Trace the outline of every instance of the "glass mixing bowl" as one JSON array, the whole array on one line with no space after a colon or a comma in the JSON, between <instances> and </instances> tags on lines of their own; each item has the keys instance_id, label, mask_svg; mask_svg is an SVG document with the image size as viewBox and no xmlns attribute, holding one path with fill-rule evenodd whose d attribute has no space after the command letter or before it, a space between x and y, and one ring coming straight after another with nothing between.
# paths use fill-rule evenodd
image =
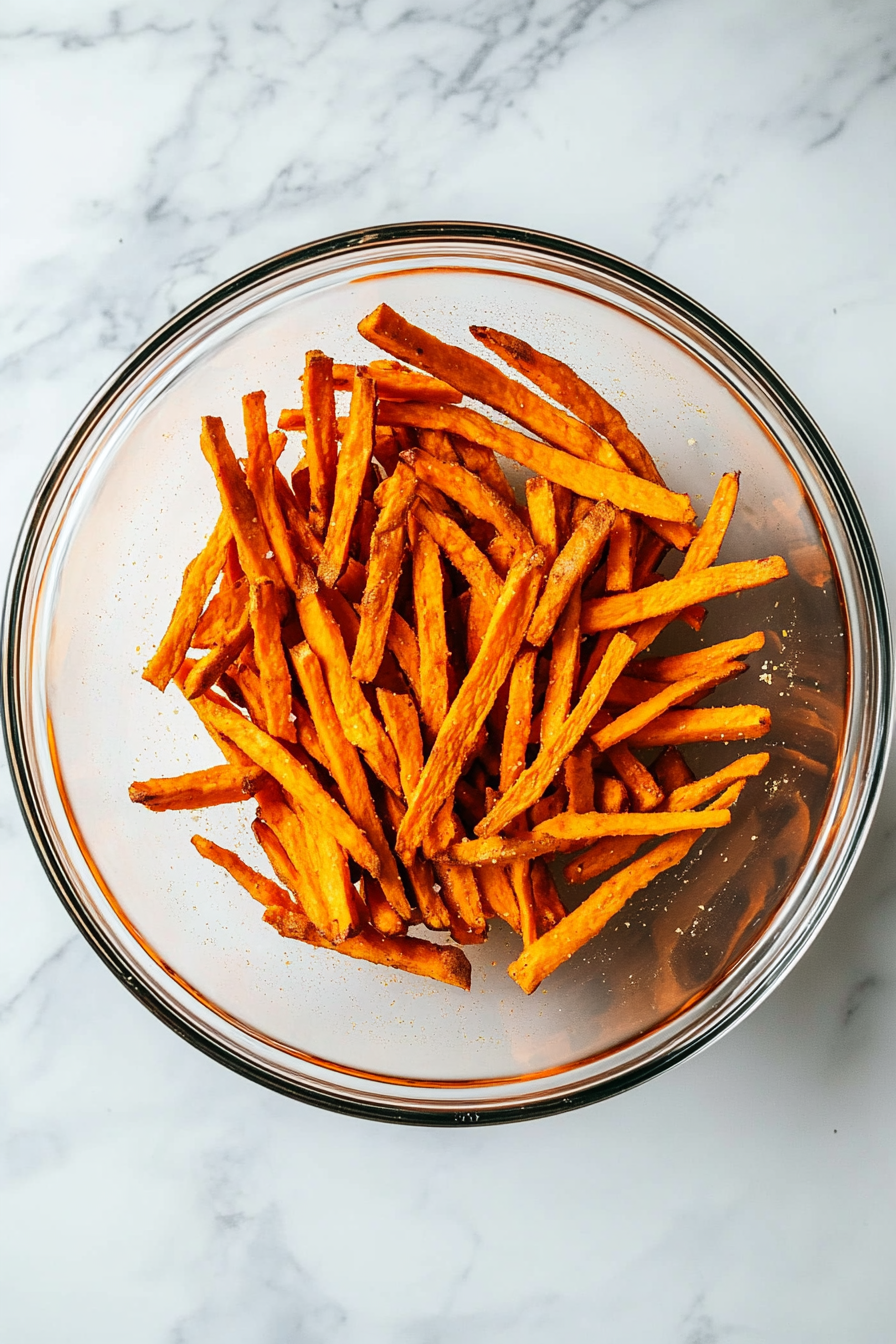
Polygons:
<instances>
[{"instance_id":1,"label":"glass mixing bowl","mask_svg":"<svg viewBox=\"0 0 896 1344\"><path fill-rule=\"evenodd\" d=\"M793 394L750 348L699 305L635 266L575 242L498 226L438 222L384 227L315 242L264 262L199 299L146 342L96 396L57 453L32 504L15 558L5 614L3 683L9 755L23 813L49 876L80 929L117 976L163 1021L204 1051L250 1078L307 1101L364 1116L431 1124L505 1120L555 1112L637 1084L710 1042L751 1009L790 968L827 916L856 858L881 782L890 708L888 628L880 574L860 508L829 446ZM156 815L128 801L130 780L194 769L220 759L175 688L162 696L139 676L167 621L185 564L199 549L219 510L214 483L197 445L200 415L220 414L238 442L241 394L261 386L272 412L297 403L303 352L319 346L343 362L371 358L356 322L382 300L444 338L469 345L471 322L507 329L568 362L620 406L674 488L688 490L702 513L723 470L742 471L740 502L721 559L784 554L792 575L776 586L715 602L700 638L678 626L670 649L766 629L767 645L727 700L765 703L774 711L767 775L749 783L728 830L711 833L689 860L634 897L598 938L527 999L505 974L520 945L503 925L470 954L474 974L470 993L283 941L232 879L199 857L188 842L195 829L250 856L252 805ZM696 770L714 769L743 749L716 744L689 750Z\"/></svg>"}]
</instances>

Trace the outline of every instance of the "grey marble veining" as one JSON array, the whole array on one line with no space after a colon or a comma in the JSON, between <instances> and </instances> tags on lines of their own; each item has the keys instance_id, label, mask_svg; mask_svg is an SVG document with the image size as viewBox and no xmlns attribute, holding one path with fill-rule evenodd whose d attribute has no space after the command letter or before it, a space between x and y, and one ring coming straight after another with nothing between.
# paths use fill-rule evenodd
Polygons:
<instances>
[{"instance_id":1,"label":"grey marble veining","mask_svg":"<svg viewBox=\"0 0 896 1344\"><path fill-rule=\"evenodd\" d=\"M0 17L3 183L0 550L5 568L30 495L67 425L118 362L172 312L240 268L298 242L369 223L418 218L493 219L573 236L645 264L707 304L752 342L796 389L832 441L865 506L891 588L896 577L891 403L896 256L893 245L896 126L896 12L890 0L642 0L423 2L392 0L161 0L107 7L90 0L7 0ZM646 1087L601 1106L536 1124L462 1133L399 1129L343 1119L277 1098L221 1069L170 1034L121 989L73 930L33 856L4 770L0 806L0 1335L11 1344L243 1344L531 1344L538 1340L618 1344L883 1344L896 1337L892 1260L896 1099L896 789L892 773L861 863L831 920L799 966L757 1013L709 1051Z\"/></svg>"}]
</instances>

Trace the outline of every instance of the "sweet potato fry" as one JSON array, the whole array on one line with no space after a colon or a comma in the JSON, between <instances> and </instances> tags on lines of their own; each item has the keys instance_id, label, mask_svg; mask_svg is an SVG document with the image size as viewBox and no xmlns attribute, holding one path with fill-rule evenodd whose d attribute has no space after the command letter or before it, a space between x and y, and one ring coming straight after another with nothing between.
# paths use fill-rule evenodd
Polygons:
<instances>
[{"instance_id":1,"label":"sweet potato fry","mask_svg":"<svg viewBox=\"0 0 896 1344\"><path fill-rule=\"evenodd\" d=\"M594 812L589 814L564 813L540 823L532 833L532 838L538 840L548 836L563 842L573 842L581 846L606 835L664 835L690 829L716 829L729 825L731 812L725 808L668 812L603 814Z\"/></svg>"},{"instance_id":2,"label":"sweet potato fry","mask_svg":"<svg viewBox=\"0 0 896 1344\"><path fill-rule=\"evenodd\" d=\"M394 751L382 726L373 714L359 682L352 677L349 658L339 625L320 594L311 594L298 604L298 613L305 636L323 666L331 696L347 739L361 750L374 772L387 787L398 793L400 786Z\"/></svg>"},{"instance_id":3,"label":"sweet potato fry","mask_svg":"<svg viewBox=\"0 0 896 1344\"><path fill-rule=\"evenodd\" d=\"M462 394L442 380L400 366L390 361L374 361L367 365L333 364L333 383L337 390L352 390L355 374L359 372L373 378L377 397L386 400L412 400L431 401L441 404L456 403L462 401Z\"/></svg>"},{"instance_id":4,"label":"sweet potato fry","mask_svg":"<svg viewBox=\"0 0 896 1344\"><path fill-rule=\"evenodd\" d=\"M355 381L348 424L337 462L333 503L318 571L318 579L329 588L334 587L346 564L352 527L373 448L375 400L373 382L363 374L357 374Z\"/></svg>"},{"instance_id":5,"label":"sweet potato fry","mask_svg":"<svg viewBox=\"0 0 896 1344\"><path fill-rule=\"evenodd\" d=\"M501 756L500 788L506 792L524 770L531 725L535 667L538 655L535 649L524 649L518 656L511 672ZM532 878L528 860L510 862L507 872L517 905L519 929L525 946L538 935ZM517 818L517 829L525 827L524 819Z\"/></svg>"},{"instance_id":6,"label":"sweet potato fry","mask_svg":"<svg viewBox=\"0 0 896 1344\"><path fill-rule=\"evenodd\" d=\"M367 909L370 922L374 928L383 934L390 936L406 934L408 926L408 921L399 916L387 899L379 882L368 875L362 875L359 882L361 898Z\"/></svg>"},{"instance_id":7,"label":"sweet potato fry","mask_svg":"<svg viewBox=\"0 0 896 1344\"><path fill-rule=\"evenodd\" d=\"M605 499L618 508L625 509L653 518L689 523L694 515L687 497L637 477L584 460L496 423L477 412L463 407L439 407L418 403L383 403L378 413L382 424L446 429L516 461L549 480L574 492L596 500Z\"/></svg>"},{"instance_id":8,"label":"sweet potato fry","mask_svg":"<svg viewBox=\"0 0 896 1344\"><path fill-rule=\"evenodd\" d=\"M267 776L261 768L226 764L172 777L152 778L145 781L136 781L129 786L129 796L133 802L141 804L154 811L197 808L245 801L255 793Z\"/></svg>"},{"instance_id":9,"label":"sweet potato fry","mask_svg":"<svg viewBox=\"0 0 896 1344\"><path fill-rule=\"evenodd\" d=\"M422 696L420 677L420 665L419 646L415 632L399 613L393 609L387 633L387 649L394 655L404 676L418 703Z\"/></svg>"},{"instance_id":10,"label":"sweet potato fry","mask_svg":"<svg viewBox=\"0 0 896 1344\"><path fill-rule=\"evenodd\" d=\"M607 560L607 570L605 586L607 593L627 592L632 591L637 543L637 525L631 514L621 510L616 516L610 532Z\"/></svg>"},{"instance_id":11,"label":"sweet potato fry","mask_svg":"<svg viewBox=\"0 0 896 1344\"><path fill-rule=\"evenodd\" d=\"M297 876L299 883L287 882L320 932L333 942L340 942L360 925L357 897L350 880L345 850L327 829L315 825L310 815L292 797L288 806L281 790L275 786L264 786L257 795L260 818L271 827L284 849ZM275 868L282 880L290 875Z\"/></svg>"},{"instance_id":12,"label":"sweet potato fry","mask_svg":"<svg viewBox=\"0 0 896 1344\"><path fill-rule=\"evenodd\" d=\"M699 831L671 837L600 886L580 906L523 952L508 969L510 975L526 993L532 993L543 979L595 936L637 891L641 889L661 873L679 863L687 854L699 836Z\"/></svg>"},{"instance_id":13,"label":"sweet potato fry","mask_svg":"<svg viewBox=\"0 0 896 1344\"><path fill-rule=\"evenodd\" d=\"M587 460L595 460L599 449L599 438L588 426L547 402L482 358L456 346L449 345L409 322L384 303L358 324L358 330L364 337L393 355L419 367L450 383L467 396L471 396L502 413L556 445Z\"/></svg>"},{"instance_id":14,"label":"sweet potato fry","mask_svg":"<svg viewBox=\"0 0 896 1344\"><path fill-rule=\"evenodd\" d=\"M600 809L595 802L594 762L595 753L591 743L586 738L569 754L564 764L564 779L567 789L569 810L576 812L587 812Z\"/></svg>"},{"instance_id":15,"label":"sweet potato fry","mask_svg":"<svg viewBox=\"0 0 896 1344\"><path fill-rule=\"evenodd\" d=\"M514 862L526 862L543 856L580 848L584 842L563 842L550 835L545 834L537 836L532 832L524 830L509 836L502 835L456 841L449 849L448 856L454 864L474 867L500 865L506 867L509 873Z\"/></svg>"},{"instance_id":16,"label":"sweet potato fry","mask_svg":"<svg viewBox=\"0 0 896 1344\"><path fill-rule=\"evenodd\" d=\"M222 582L218 592L213 596L198 622L191 641L192 648L209 650L225 642L232 633L234 627L240 624L248 605L248 582L242 577L234 584Z\"/></svg>"},{"instance_id":17,"label":"sweet potato fry","mask_svg":"<svg viewBox=\"0 0 896 1344\"><path fill-rule=\"evenodd\" d=\"M265 580L250 584L249 612L254 634L254 652L259 671L262 695L265 707L266 727L272 736L289 741L296 741L296 732L291 717L291 679L282 644L278 595L272 583Z\"/></svg>"},{"instance_id":18,"label":"sweet potato fry","mask_svg":"<svg viewBox=\"0 0 896 1344\"><path fill-rule=\"evenodd\" d=\"M578 676L581 635L580 623L582 603L580 585L575 585L571 593L553 635L549 673L540 725L540 739L543 745L549 743L559 730L568 717Z\"/></svg>"},{"instance_id":19,"label":"sweet potato fry","mask_svg":"<svg viewBox=\"0 0 896 1344\"><path fill-rule=\"evenodd\" d=\"M596 599L584 605L582 626L585 633L618 628L679 611L688 605L750 588L755 588L787 576L787 567L782 557L773 556L760 560L736 562L698 571L693 574L657 583L633 593L622 593Z\"/></svg>"},{"instance_id":20,"label":"sweet potato fry","mask_svg":"<svg viewBox=\"0 0 896 1344\"><path fill-rule=\"evenodd\" d=\"M703 779L695 781L683 760L674 748L669 748L665 765L660 773L665 786L676 778L682 778L682 784L670 789L662 807L662 811L678 811L692 809L720 794L721 798L715 803L717 808L729 808L735 797L722 793L726 786L761 772L769 758L766 752L744 757ZM565 869L566 880L572 883L584 882L631 858L642 842L637 836L615 839L599 839L586 853L571 861Z\"/></svg>"},{"instance_id":21,"label":"sweet potato fry","mask_svg":"<svg viewBox=\"0 0 896 1344\"><path fill-rule=\"evenodd\" d=\"M607 750L610 762L624 784L631 801L633 809L637 812L649 812L660 806L664 798L663 792L648 769L636 758L625 742L620 742Z\"/></svg>"},{"instance_id":22,"label":"sweet potato fry","mask_svg":"<svg viewBox=\"0 0 896 1344\"><path fill-rule=\"evenodd\" d=\"M705 669L708 662L721 663L731 662L763 648L765 641L764 632L759 631L745 637L730 640L687 653L657 658L641 659L632 662L627 669L627 676L645 678L651 681L672 682L697 674Z\"/></svg>"},{"instance_id":23,"label":"sweet potato fry","mask_svg":"<svg viewBox=\"0 0 896 1344\"><path fill-rule=\"evenodd\" d=\"M547 860L539 857L531 861L531 872L533 897L536 913L537 930L539 937L566 916L567 912L560 898ZM480 868L477 872L477 880L481 881L484 869Z\"/></svg>"},{"instance_id":24,"label":"sweet potato fry","mask_svg":"<svg viewBox=\"0 0 896 1344\"><path fill-rule=\"evenodd\" d=\"M310 497L308 521L313 532L322 539L327 531L335 488L337 464L336 422L332 360L320 351L309 351L306 355L305 366L302 380L303 414L301 427L306 431L306 459L308 466ZM292 424L284 424L282 414L277 426L282 429L293 428Z\"/></svg>"},{"instance_id":25,"label":"sweet potato fry","mask_svg":"<svg viewBox=\"0 0 896 1344\"><path fill-rule=\"evenodd\" d=\"M716 684L716 675L712 672L707 676L699 676L668 684L656 694L629 709L592 735L592 740L598 751L607 751L616 744L631 738L673 706Z\"/></svg>"},{"instance_id":26,"label":"sweet potato fry","mask_svg":"<svg viewBox=\"0 0 896 1344\"><path fill-rule=\"evenodd\" d=\"M479 592L489 605L494 605L500 593L501 582L487 558L459 524L445 514L433 510L419 498L413 505L413 513L417 520L437 542L444 555L469 583L471 588Z\"/></svg>"},{"instance_id":27,"label":"sweet potato fry","mask_svg":"<svg viewBox=\"0 0 896 1344\"><path fill-rule=\"evenodd\" d=\"M339 789L349 814L366 836L376 853L379 861L379 881L383 894L398 915L405 920L410 918L411 911L392 850L386 839L357 750L349 741L344 732L328 689L321 666L309 644L305 643L291 650L292 659L321 743L330 763L330 771Z\"/></svg>"},{"instance_id":28,"label":"sweet potato fry","mask_svg":"<svg viewBox=\"0 0 896 1344\"><path fill-rule=\"evenodd\" d=\"M410 936L386 936L373 929L364 929L335 948L315 933L313 927L297 910L285 910L281 906L270 905L263 916L281 935L339 952L344 955L432 979L464 989L469 990L471 977L470 963L460 948L441 946Z\"/></svg>"},{"instance_id":29,"label":"sweet potato fry","mask_svg":"<svg viewBox=\"0 0 896 1344\"><path fill-rule=\"evenodd\" d=\"M560 545L553 488L550 482L540 475L527 479L525 485L532 534L535 544L544 552L546 569L549 573L559 553Z\"/></svg>"},{"instance_id":30,"label":"sweet potato fry","mask_svg":"<svg viewBox=\"0 0 896 1344\"><path fill-rule=\"evenodd\" d=\"M418 910L426 927L436 930L449 930L452 918L436 887L432 864L418 852L405 868ZM397 831L406 812L406 805L391 791L385 790L384 797L387 815L393 831ZM420 768L422 771L422 741L420 747ZM419 738L419 722L416 730Z\"/></svg>"},{"instance_id":31,"label":"sweet potato fry","mask_svg":"<svg viewBox=\"0 0 896 1344\"><path fill-rule=\"evenodd\" d=\"M677 811L694 808L714 798L731 784L760 774L767 766L770 758L767 752L743 756L710 775L682 785L671 792L664 806L671 811Z\"/></svg>"},{"instance_id":32,"label":"sweet potato fry","mask_svg":"<svg viewBox=\"0 0 896 1344\"><path fill-rule=\"evenodd\" d=\"M433 866L441 884L441 897L449 913L449 922L455 941L473 942L482 941L486 931L486 923L475 875L469 867L453 863L445 856L433 860Z\"/></svg>"},{"instance_id":33,"label":"sweet potato fry","mask_svg":"<svg viewBox=\"0 0 896 1344\"><path fill-rule=\"evenodd\" d=\"M413 514L409 520L409 534L412 550L413 595L420 660L421 718L432 740L438 734L447 713L449 694L449 649L447 639L444 599L444 579L438 543L417 521Z\"/></svg>"},{"instance_id":34,"label":"sweet potato fry","mask_svg":"<svg viewBox=\"0 0 896 1344\"><path fill-rule=\"evenodd\" d=\"M306 917L309 910L317 910L325 934L330 926L329 915L316 885L318 875L313 873L309 862L301 872L297 869L275 830L258 815L252 825L253 835L265 854L278 880L294 897Z\"/></svg>"},{"instance_id":35,"label":"sweet potato fry","mask_svg":"<svg viewBox=\"0 0 896 1344\"><path fill-rule=\"evenodd\" d=\"M207 598L224 564L227 549L231 536L231 526L227 513L222 513L202 551L187 567L184 573L181 591L168 626L156 651L143 670L143 679L164 691L182 663L189 648Z\"/></svg>"},{"instance_id":36,"label":"sweet potato fry","mask_svg":"<svg viewBox=\"0 0 896 1344\"><path fill-rule=\"evenodd\" d=\"M432 750L397 837L399 855L411 857L421 842L438 809L450 796L521 644L534 607L543 561L541 553L535 550L517 560L506 580L485 635L480 652L451 705Z\"/></svg>"},{"instance_id":37,"label":"sweet potato fry","mask_svg":"<svg viewBox=\"0 0 896 1344\"><path fill-rule=\"evenodd\" d=\"M269 554L269 542L258 514L258 508L227 438L222 421L217 417L203 417L200 444L203 454L214 472L223 511L227 518L236 544L242 571L251 583L267 578L279 588L283 587L283 579L273 556Z\"/></svg>"},{"instance_id":38,"label":"sweet potato fry","mask_svg":"<svg viewBox=\"0 0 896 1344\"><path fill-rule=\"evenodd\" d=\"M236 711L207 698L204 713L210 723L224 736L233 742L270 775L324 828L334 835L364 869L379 877L379 860L371 844L351 819L296 758L268 734L262 731Z\"/></svg>"},{"instance_id":39,"label":"sweet potato fry","mask_svg":"<svg viewBox=\"0 0 896 1344\"><path fill-rule=\"evenodd\" d=\"M550 572L527 634L528 641L535 647L542 647L549 637L574 588L586 578L607 538L614 519L614 510L604 502L598 502L589 509L558 556Z\"/></svg>"},{"instance_id":40,"label":"sweet potato fry","mask_svg":"<svg viewBox=\"0 0 896 1344\"><path fill-rule=\"evenodd\" d=\"M483 481L514 510L518 508L512 488L496 458L494 451L490 448L477 444L455 435L452 440L462 464L479 479Z\"/></svg>"},{"instance_id":41,"label":"sweet potato fry","mask_svg":"<svg viewBox=\"0 0 896 1344\"><path fill-rule=\"evenodd\" d=\"M292 904L289 894L270 879L255 871L234 853L199 835L193 835L191 842L201 856L223 868L257 901L269 908L292 909Z\"/></svg>"},{"instance_id":42,"label":"sweet potato fry","mask_svg":"<svg viewBox=\"0 0 896 1344\"><path fill-rule=\"evenodd\" d=\"M771 713L764 707L753 705L704 709L674 709L662 715L644 728L633 734L628 740L631 747L653 747L711 741L736 741L753 739L765 735L771 727Z\"/></svg>"},{"instance_id":43,"label":"sweet potato fry","mask_svg":"<svg viewBox=\"0 0 896 1344\"><path fill-rule=\"evenodd\" d=\"M480 867L478 871L478 881L483 900L494 914L504 920L517 934L521 932L518 902L506 868L496 865L488 864Z\"/></svg>"},{"instance_id":44,"label":"sweet potato fry","mask_svg":"<svg viewBox=\"0 0 896 1344\"><path fill-rule=\"evenodd\" d=\"M290 539L277 494L275 479L275 465L267 425L264 392L254 392L243 397L243 413L248 452L246 478L283 579L288 587L299 596L316 586L314 576L308 566L298 560Z\"/></svg>"},{"instance_id":45,"label":"sweet potato fry","mask_svg":"<svg viewBox=\"0 0 896 1344\"><path fill-rule=\"evenodd\" d=\"M511 672L506 716L501 755L500 787L502 792L507 791L525 768L527 747L529 740L533 703L535 666L537 659L537 651L524 648L517 657Z\"/></svg>"},{"instance_id":46,"label":"sweet potato fry","mask_svg":"<svg viewBox=\"0 0 896 1344\"><path fill-rule=\"evenodd\" d=\"M360 629L351 667L353 676L360 681L372 681L379 671L385 649L391 615L405 550L407 512L414 494L415 480L413 472L400 462L394 474L385 482L380 499L380 512L372 537L366 584L360 610Z\"/></svg>"},{"instance_id":47,"label":"sweet potato fry","mask_svg":"<svg viewBox=\"0 0 896 1344\"><path fill-rule=\"evenodd\" d=\"M189 700L193 700L207 691L232 664L252 637L252 630L248 606L239 619L239 622L220 645L209 650L207 654L192 666L184 684L184 693Z\"/></svg>"},{"instance_id":48,"label":"sweet potato fry","mask_svg":"<svg viewBox=\"0 0 896 1344\"><path fill-rule=\"evenodd\" d=\"M377 697L383 721L396 753L401 784L401 791L406 800L412 796L419 782L424 762L423 745L418 714L410 697L378 688Z\"/></svg>"},{"instance_id":49,"label":"sweet potato fry","mask_svg":"<svg viewBox=\"0 0 896 1344\"><path fill-rule=\"evenodd\" d=\"M693 782L694 776L683 757L675 746L667 746L652 765L652 772L664 793L668 796L678 788Z\"/></svg>"},{"instance_id":50,"label":"sweet potato fry","mask_svg":"<svg viewBox=\"0 0 896 1344\"><path fill-rule=\"evenodd\" d=\"M602 774L598 774L595 779L593 808L589 809L572 809L576 811L594 810L602 812L613 813L621 812L629 809L630 801L627 789L621 779Z\"/></svg>"},{"instance_id":51,"label":"sweet potato fry","mask_svg":"<svg viewBox=\"0 0 896 1344\"><path fill-rule=\"evenodd\" d=\"M512 335L482 326L470 326L473 337L525 376L549 396L607 439L617 450L636 474L658 484L663 484L662 478L652 458L644 446L629 429L621 413L564 363L540 352L527 343Z\"/></svg>"},{"instance_id":52,"label":"sweet potato fry","mask_svg":"<svg viewBox=\"0 0 896 1344\"><path fill-rule=\"evenodd\" d=\"M515 551L531 550L534 543L527 529L503 498L464 467L444 462L421 450L413 450L402 454L402 460L411 466L420 480L437 489L460 504L476 517L489 523L508 541Z\"/></svg>"},{"instance_id":53,"label":"sweet potato fry","mask_svg":"<svg viewBox=\"0 0 896 1344\"><path fill-rule=\"evenodd\" d=\"M533 803L544 793L568 754L578 743L605 699L609 689L631 655L632 643L625 634L619 634L613 640L600 666L576 706L553 738L543 745L534 763L520 776L512 787L475 829L477 836L484 837L495 835Z\"/></svg>"},{"instance_id":54,"label":"sweet potato fry","mask_svg":"<svg viewBox=\"0 0 896 1344\"><path fill-rule=\"evenodd\" d=\"M689 547L676 578L681 581L715 564L736 504L739 486L739 473L728 473L721 478L703 524ZM636 631L631 632L640 652L650 645L664 627L674 617L665 611L649 619ZM685 612L680 612L681 617L687 619Z\"/></svg>"},{"instance_id":55,"label":"sweet potato fry","mask_svg":"<svg viewBox=\"0 0 896 1344\"><path fill-rule=\"evenodd\" d=\"M458 841L449 848L449 856L454 863L471 866L494 864L508 864L515 860L528 859L579 849L597 839L612 837L634 838L639 846L646 837L669 834L690 830L720 829L730 823L729 809L707 809L703 811L638 813L598 813L582 814L565 812L539 823L534 830L509 837L498 836Z\"/></svg>"}]
</instances>

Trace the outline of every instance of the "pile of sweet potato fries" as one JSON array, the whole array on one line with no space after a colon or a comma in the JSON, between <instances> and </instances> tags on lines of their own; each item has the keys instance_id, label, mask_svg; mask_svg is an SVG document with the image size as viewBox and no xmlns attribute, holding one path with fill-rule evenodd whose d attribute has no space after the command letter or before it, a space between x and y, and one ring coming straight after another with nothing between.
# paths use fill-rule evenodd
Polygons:
<instances>
[{"instance_id":1,"label":"pile of sweet potato fries","mask_svg":"<svg viewBox=\"0 0 896 1344\"><path fill-rule=\"evenodd\" d=\"M254 834L277 881L204 836L192 842L265 907L264 919L283 936L469 989L470 965L459 945L483 942L491 919L501 918L522 937L523 950L508 972L527 994L603 928L633 894L684 858L706 829L724 827L745 781L765 768L767 754L745 755L708 777L695 779L678 748L687 743L755 739L770 728L770 712L759 705L699 708L702 697L746 669L745 657L764 646L761 631L672 657L640 657L672 620L700 630L707 600L768 583L788 573L781 557L715 565L735 505L739 478L724 475L699 530L688 496L672 491L619 412L563 363L502 332L472 326L472 336L533 386L523 384L485 358L441 341L382 304L359 324L360 333L392 358L360 366L336 364L319 350L306 354L300 409L285 409L271 432L262 391L243 397L246 457L238 460L220 418L203 418L200 442L220 493L221 516L201 553L189 564L170 624L143 676L161 690L176 682L227 761L185 776L135 782L130 797L154 811L255 800ZM569 914L559 898L548 860L569 854L564 876L574 884L609 875ZM529 468L524 504L516 499L496 455ZM288 481L278 466L292 431L304 434L304 453ZM411 924L449 933L454 945L408 935ZM461 403L466 397L517 423L524 433ZM673 548L684 556L673 578L657 568ZM336 391L351 392L348 415L337 417Z\"/></svg>"}]
</instances>

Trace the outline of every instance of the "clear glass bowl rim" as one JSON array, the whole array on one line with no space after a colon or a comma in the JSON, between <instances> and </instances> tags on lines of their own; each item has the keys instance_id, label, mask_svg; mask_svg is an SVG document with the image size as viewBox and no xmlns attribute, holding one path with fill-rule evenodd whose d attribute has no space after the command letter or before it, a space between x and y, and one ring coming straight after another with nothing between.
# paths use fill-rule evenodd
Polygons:
<instances>
[{"instance_id":1,"label":"clear glass bowl rim","mask_svg":"<svg viewBox=\"0 0 896 1344\"><path fill-rule=\"evenodd\" d=\"M376 226L329 236L269 257L210 290L167 321L127 358L102 386L62 440L36 491L19 534L6 590L0 652L4 738L11 775L23 818L48 878L81 933L114 974L150 1011L185 1040L241 1075L294 1098L344 1114L393 1122L434 1125L504 1122L552 1114L588 1104L636 1086L700 1050L753 1010L794 965L823 925L854 867L879 800L892 726L892 648L885 590L872 538L852 486L828 442L801 402L762 357L716 316L687 295L638 266L605 251L555 235L503 225L461 221L425 221ZM388 244L454 244L465 246L480 243L572 262L622 283L696 328L761 385L800 440L832 495L856 571L866 636L865 768L849 831L825 887L806 918L728 1006L705 1029L692 1031L678 1045L570 1093L473 1110L431 1103L423 1107L375 1103L302 1085L239 1055L184 1019L138 976L82 904L60 861L45 823L25 743L21 694L24 595L42 527L61 482L107 410L158 353L237 294L304 264L362 254Z\"/></svg>"}]
</instances>

